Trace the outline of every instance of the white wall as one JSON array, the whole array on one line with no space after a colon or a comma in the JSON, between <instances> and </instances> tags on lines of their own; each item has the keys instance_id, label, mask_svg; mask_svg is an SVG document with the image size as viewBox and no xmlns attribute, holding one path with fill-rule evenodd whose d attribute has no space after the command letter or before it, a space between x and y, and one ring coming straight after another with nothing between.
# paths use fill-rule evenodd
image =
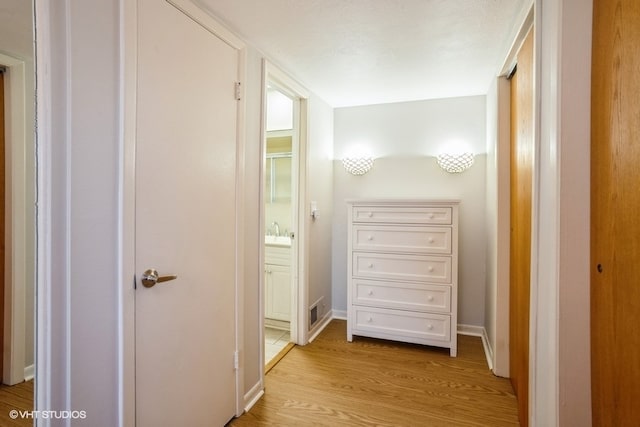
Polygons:
<instances>
[{"instance_id":1,"label":"white wall","mask_svg":"<svg viewBox=\"0 0 640 427\"><path fill-rule=\"evenodd\" d=\"M309 281L308 308L313 304L321 300L318 306L318 325L323 317L331 315L332 301L332 249L333 205L333 155L334 133L334 110L321 99L312 94L309 103L309 144L307 152L307 202L303 214L306 219L309 241L309 265L307 276ZM314 221L311 217L310 201L316 201L319 215Z\"/></svg>"},{"instance_id":2,"label":"white wall","mask_svg":"<svg viewBox=\"0 0 640 427\"><path fill-rule=\"evenodd\" d=\"M536 0L536 50L537 94L539 98L539 146L536 161L535 215L532 223L533 247L531 315L530 425L591 425L590 312L590 118L592 0L567 0L552 3Z\"/></svg>"},{"instance_id":3,"label":"white wall","mask_svg":"<svg viewBox=\"0 0 640 427\"><path fill-rule=\"evenodd\" d=\"M510 103L510 83L505 77L498 77L492 83L487 96L487 143L486 196L487 265L485 307L485 328L487 332L494 373L499 376L509 377L509 273L510 255L509 251L510 239L510 117L509 109Z\"/></svg>"},{"instance_id":4,"label":"white wall","mask_svg":"<svg viewBox=\"0 0 640 427\"><path fill-rule=\"evenodd\" d=\"M245 393L254 390L261 381L260 353L262 346L259 335L261 322L259 306L260 276L263 270L260 260L260 248L263 244L263 237L260 233L260 178L262 160L261 156L262 84L262 74L263 60L268 58L249 45L247 51L246 118L245 173L245 260L244 327L245 331L244 344L244 381ZM331 273L331 251L332 184L333 109L311 92L308 103L309 126L308 131L307 164L307 199L316 200L326 213L324 218L316 222L310 222L308 209L301 213L302 219L307 221L308 239L308 263L309 293L304 303L306 307L321 298L329 302L326 307L327 314L330 307L331 295L330 277Z\"/></svg>"},{"instance_id":5,"label":"white wall","mask_svg":"<svg viewBox=\"0 0 640 427\"><path fill-rule=\"evenodd\" d=\"M371 197L440 198L460 199L459 323L477 326L484 326L485 268L486 234L485 229L485 187L486 139L485 96L466 97L336 109L334 121L335 131L334 191L333 244L333 308L343 312L347 306L346 286L347 280L346 199ZM450 174L440 169L433 157L451 141L458 141L469 146L478 155L472 168L461 174ZM365 144L376 158L373 169L363 176L352 176L345 171L339 159L354 143Z\"/></svg>"},{"instance_id":6,"label":"white wall","mask_svg":"<svg viewBox=\"0 0 640 427\"><path fill-rule=\"evenodd\" d=\"M115 0L51 2L42 0L36 3L38 12L39 64L39 137L44 137L38 147L43 174L39 175L39 206L41 213L50 211L50 217L39 217L39 255L48 254L48 258L40 258L38 266L39 332L36 385L38 410L85 410L92 425L118 425L119 395L119 293L122 287L119 259L119 201L120 147L120 52L119 3Z\"/></svg>"}]
</instances>

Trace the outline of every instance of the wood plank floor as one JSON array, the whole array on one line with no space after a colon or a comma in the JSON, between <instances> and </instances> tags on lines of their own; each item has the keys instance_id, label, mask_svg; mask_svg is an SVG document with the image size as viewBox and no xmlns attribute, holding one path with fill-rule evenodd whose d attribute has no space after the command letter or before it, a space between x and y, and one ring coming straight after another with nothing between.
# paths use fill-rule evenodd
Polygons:
<instances>
[{"instance_id":1,"label":"wood plank floor","mask_svg":"<svg viewBox=\"0 0 640 427\"><path fill-rule=\"evenodd\" d=\"M434 426L518 426L516 399L508 380L496 377L488 369L480 338L459 335L458 358L450 358L448 350L429 347L356 337L353 343L346 342L346 322L334 319L313 343L303 347L296 346L266 375L265 394L248 413L230 422L228 426Z\"/></svg>"},{"instance_id":2,"label":"wood plank floor","mask_svg":"<svg viewBox=\"0 0 640 427\"><path fill-rule=\"evenodd\" d=\"M12 386L0 385L0 426L5 427L20 427L33 426L33 419L25 418L12 419L9 415L10 410L25 411L33 411L34 397L33 380Z\"/></svg>"}]
</instances>

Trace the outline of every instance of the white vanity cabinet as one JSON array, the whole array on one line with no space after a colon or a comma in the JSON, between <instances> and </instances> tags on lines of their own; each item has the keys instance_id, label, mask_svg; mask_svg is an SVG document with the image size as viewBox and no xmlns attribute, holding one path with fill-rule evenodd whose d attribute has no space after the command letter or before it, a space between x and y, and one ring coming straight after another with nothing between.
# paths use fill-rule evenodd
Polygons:
<instances>
[{"instance_id":1,"label":"white vanity cabinet","mask_svg":"<svg viewBox=\"0 0 640 427\"><path fill-rule=\"evenodd\" d=\"M448 200L353 200L348 202L348 312L347 335L348 341L352 341L354 335L408 342L449 348L451 357L456 357L457 349L458 232L458 201Z\"/></svg>"},{"instance_id":2,"label":"white vanity cabinet","mask_svg":"<svg viewBox=\"0 0 640 427\"><path fill-rule=\"evenodd\" d=\"M291 251L290 247L285 247L271 246L267 245L265 252L265 318L277 321L289 322L291 314Z\"/></svg>"}]
</instances>

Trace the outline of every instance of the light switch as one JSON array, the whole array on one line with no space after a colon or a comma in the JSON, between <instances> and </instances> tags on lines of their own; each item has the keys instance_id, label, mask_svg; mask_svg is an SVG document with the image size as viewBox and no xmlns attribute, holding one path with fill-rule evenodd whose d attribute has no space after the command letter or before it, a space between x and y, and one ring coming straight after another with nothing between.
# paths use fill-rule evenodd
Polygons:
<instances>
[{"instance_id":1,"label":"light switch","mask_svg":"<svg viewBox=\"0 0 640 427\"><path fill-rule=\"evenodd\" d=\"M310 205L311 215L311 216L314 220L318 218L319 216L319 212L317 206L317 201L311 201Z\"/></svg>"}]
</instances>

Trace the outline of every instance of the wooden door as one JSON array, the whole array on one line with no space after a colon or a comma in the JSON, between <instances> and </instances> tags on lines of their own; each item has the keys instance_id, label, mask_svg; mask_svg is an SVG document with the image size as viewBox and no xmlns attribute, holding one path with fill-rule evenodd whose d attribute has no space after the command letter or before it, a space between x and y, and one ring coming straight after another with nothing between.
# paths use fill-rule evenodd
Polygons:
<instances>
[{"instance_id":1,"label":"wooden door","mask_svg":"<svg viewBox=\"0 0 640 427\"><path fill-rule=\"evenodd\" d=\"M592 88L591 197L591 349L592 371L592 409L594 426L636 426L640 425L640 323L640 3L636 0L594 0Z\"/></svg>"},{"instance_id":2,"label":"wooden door","mask_svg":"<svg viewBox=\"0 0 640 427\"><path fill-rule=\"evenodd\" d=\"M234 91L240 68L240 53L193 19L165 1L138 0L138 86L137 99L135 256L137 287L135 304L136 324L136 426L222 426L235 415L236 318L235 314L237 209L236 204L238 106ZM177 275L176 279L144 287L140 279L148 269L156 269L160 276Z\"/></svg>"},{"instance_id":3,"label":"wooden door","mask_svg":"<svg viewBox=\"0 0 640 427\"><path fill-rule=\"evenodd\" d=\"M510 378L517 397L520 422L522 426L528 426L529 318L531 255L531 225L534 140L533 113L533 30L530 30L517 56L517 70L511 79L511 226L510 249Z\"/></svg>"},{"instance_id":4,"label":"wooden door","mask_svg":"<svg viewBox=\"0 0 640 427\"><path fill-rule=\"evenodd\" d=\"M4 97L4 72L0 69L0 348L3 350L0 354L0 382L1 384L4 370L3 360L4 348L4 322L5 284L4 279L5 273L5 267L4 263L5 255L5 111L4 106L5 102Z\"/></svg>"}]
</instances>

